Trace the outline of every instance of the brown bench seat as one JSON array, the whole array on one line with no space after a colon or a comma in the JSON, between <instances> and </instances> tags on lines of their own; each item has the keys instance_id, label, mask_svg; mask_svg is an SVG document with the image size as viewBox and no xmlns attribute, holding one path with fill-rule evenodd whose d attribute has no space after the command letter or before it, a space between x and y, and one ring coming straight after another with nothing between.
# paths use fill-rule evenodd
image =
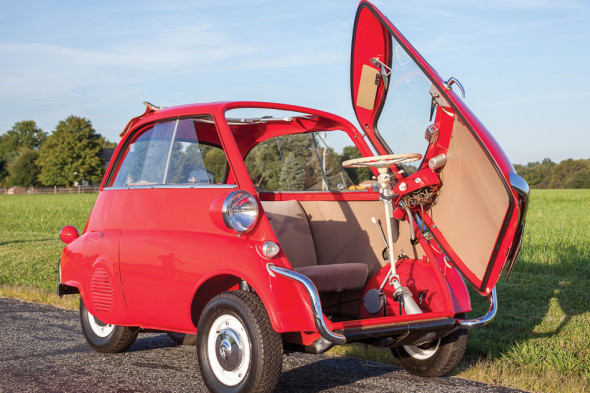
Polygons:
<instances>
[{"instance_id":1,"label":"brown bench seat","mask_svg":"<svg viewBox=\"0 0 590 393\"><path fill-rule=\"evenodd\" d=\"M365 285L368 273L368 265L363 263L345 263L331 264L327 261L318 261L314 243L307 216L299 202L295 200L287 201L263 201L262 205L283 251L287 257L294 270L308 277L314 284L319 292L342 292L362 289Z\"/></svg>"}]
</instances>

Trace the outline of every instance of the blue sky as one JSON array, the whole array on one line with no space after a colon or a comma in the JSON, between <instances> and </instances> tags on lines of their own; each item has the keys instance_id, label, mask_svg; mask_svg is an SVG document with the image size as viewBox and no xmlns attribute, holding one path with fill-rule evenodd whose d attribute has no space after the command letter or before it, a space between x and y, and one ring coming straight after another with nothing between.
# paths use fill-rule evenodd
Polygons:
<instances>
[{"instance_id":1,"label":"blue sky","mask_svg":"<svg viewBox=\"0 0 590 393\"><path fill-rule=\"evenodd\" d=\"M357 1L280 1L228 0L206 1L118 1L87 2L58 0L5 2L0 9L0 132L4 132L20 120L35 120L44 131L51 132L59 121L72 114L89 118L96 130L112 141L118 141L118 134L130 118L143 111L142 100L165 106L197 102L236 100L275 101L318 108L355 120L350 100L349 73L350 42ZM590 158L590 126L585 122L590 109L590 4L580 0L507 0L485 1L449 0L444 2L428 1L379 1L375 3L407 37L443 78L456 76L466 88L466 102L498 140L514 163L524 163L548 157L556 161L568 158Z\"/></svg>"}]
</instances>

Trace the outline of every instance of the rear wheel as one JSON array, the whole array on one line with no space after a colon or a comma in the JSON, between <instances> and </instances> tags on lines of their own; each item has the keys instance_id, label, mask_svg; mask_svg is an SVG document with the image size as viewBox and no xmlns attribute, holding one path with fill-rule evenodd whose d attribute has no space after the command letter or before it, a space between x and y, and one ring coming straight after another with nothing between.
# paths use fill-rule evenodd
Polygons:
<instances>
[{"instance_id":1,"label":"rear wheel","mask_svg":"<svg viewBox=\"0 0 590 393\"><path fill-rule=\"evenodd\" d=\"M438 377L446 374L453 370L462 360L466 351L467 341L467 330L459 329L444 337L435 340L431 342L419 345L408 345L391 348L393 354L400 366L410 374L426 377Z\"/></svg>"},{"instance_id":2,"label":"rear wheel","mask_svg":"<svg viewBox=\"0 0 590 393\"><path fill-rule=\"evenodd\" d=\"M80 317L82 330L86 340L91 347L98 352L107 353L115 353L122 352L129 348L134 342L138 334L138 328L120 326L104 323L94 316L89 312L80 298Z\"/></svg>"},{"instance_id":3,"label":"rear wheel","mask_svg":"<svg viewBox=\"0 0 590 393\"><path fill-rule=\"evenodd\" d=\"M214 297L206 306L198 322L197 335L197 350L199 365L204 382L212 392L271 392L278 382L282 367L282 341L280 335L274 331L263 304L255 294L243 291L230 291Z\"/></svg>"}]
</instances>

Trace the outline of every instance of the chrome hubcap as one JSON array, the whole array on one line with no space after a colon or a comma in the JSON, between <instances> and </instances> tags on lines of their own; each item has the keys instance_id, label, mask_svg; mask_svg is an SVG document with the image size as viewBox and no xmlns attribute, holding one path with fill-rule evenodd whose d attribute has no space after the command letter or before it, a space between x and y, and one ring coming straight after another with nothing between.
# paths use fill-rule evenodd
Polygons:
<instances>
[{"instance_id":1,"label":"chrome hubcap","mask_svg":"<svg viewBox=\"0 0 590 393\"><path fill-rule=\"evenodd\" d=\"M89 312L87 312L88 316L89 325L95 335L99 337L104 338L108 336L112 333L116 326L112 324L106 324L94 316Z\"/></svg>"},{"instance_id":2,"label":"chrome hubcap","mask_svg":"<svg viewBox=\"0 0 590 393\"><path fill-rule=\"evenodd\" d=\"M425 360L431 358L437 351L440 345L440 338L435 341L430 343L423 344L418 346L414 345L404 345L403 347L410 356L415 359L421 360Z\"/></svg>"},{"instance_id":3,"label":"chrome hubcap","mask_svg":"<svg viewBox=\"0 0 590 393\"><path fill-rule=\"evenodd\" d=\"M245 377L249 368L251 356L251 343L244 325L235 316L225 314L218 317L213 323L207 337L207 352L208 358L212 371L220 382L229 386L234 386L240 383Z\"/></svg>"},{"instance_id":4,"label":"chrome hubcap","mask_svg":"<svg viewBox=\"0 0 590 393\"><path fill-rule=\"evenodd\" d=\"M243 348L239 337L236 332L230 329L224 329L219 332L216 339L217 359L222 368L228 371L233 371L240 365L243 353Z\"/></svg>"}]
</instances>

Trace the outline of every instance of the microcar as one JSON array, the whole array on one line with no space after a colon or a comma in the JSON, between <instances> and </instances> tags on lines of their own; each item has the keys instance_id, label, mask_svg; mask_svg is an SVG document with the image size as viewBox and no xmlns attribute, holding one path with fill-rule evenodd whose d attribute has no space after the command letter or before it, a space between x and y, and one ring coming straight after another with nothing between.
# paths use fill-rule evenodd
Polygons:
<instances>
[{"instance_id":1,"label":"microcar","mask_svg":"<svg viewBox=\"0 0 590 393\"><path fill-rule=\"evenodd\" d=\"M222 102L161 108L146 102L146 110L127 124L102 182L100 192L82 235L73 226L65 226L59 235L66 244L59 263L59 295L79 293L82 330L90 346L100 352L121 352L131 346L140 331L164 331L180 342L196 335L197 362L205 384L213 392L265 392L273 390L279 380L284 351L321 353L336 345L358 342L390 348L400 365L411 374L429 377L443 376L457 366L465 353L468 329L487 325L497 312L495 285L505 269L508 276L520 249L528 201L528 185L516 172L496 141L463 102L464 89L454 77L444 81L378 9L362 0L357 11L352 40L350 77L352 102L358 125L324 111L290 105L258 102ZM467 285L490 300L486 315L466 316L472 310Z\"/></svg>"}]
</instances>

